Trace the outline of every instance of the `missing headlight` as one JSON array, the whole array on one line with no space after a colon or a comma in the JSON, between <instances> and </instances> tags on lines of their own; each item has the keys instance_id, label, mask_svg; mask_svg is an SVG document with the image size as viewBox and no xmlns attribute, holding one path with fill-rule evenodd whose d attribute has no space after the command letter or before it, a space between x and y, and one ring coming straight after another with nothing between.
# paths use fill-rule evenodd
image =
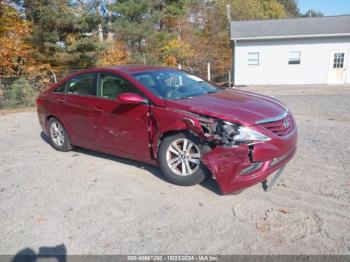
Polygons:
<instances>
[{"instance_id":1,"label":"missing headlight","mask_svg":"<svg viewBox=\"0 0 350 262\"><path fill-rule=\"evenodd\" d=\"M230 147L241 144L251 144L264 142L270 140L270 138L256 130L250 127L244 126L219 119L215 119L201 116L197 117L204 135L208 141L217 144L222 144L226 146Z\"/></svg>"},{"instance_id":2,"label":"missing headlight","mask_svg":"<svg viewBox=\"0 0 350 262\"><path fill-rule=\"evenodd\" d=\"M224 145L231 146L235 145L236 142L234 138L239 133L238 130L238 126L232 123L231 123L224 121L219 120L216 124L215 131L216 138L220 139Z\"/></svg>"},{"instance_id":3,"label":"missing headlight","mask_svg":"<svg viewBox=\"0 0 350 262\"><path fill-rule=\"evenodd\" d=\"M215 126L216 126L215 120L211 119L212 118L208 118L200 117L202 118L198 118L203 132L206 137L210 137L214 135Z\"/></svg>"}]
</instances>

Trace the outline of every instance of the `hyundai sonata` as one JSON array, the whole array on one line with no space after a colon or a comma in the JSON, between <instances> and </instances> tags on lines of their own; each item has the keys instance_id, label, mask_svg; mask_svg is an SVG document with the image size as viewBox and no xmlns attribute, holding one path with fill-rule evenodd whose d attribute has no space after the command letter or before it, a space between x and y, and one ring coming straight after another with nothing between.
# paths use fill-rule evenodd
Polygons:
<instances>
[{"instance_id":1,"label":"hyundai sonata","mask_svg":"<svg viewBox=\"0 0 350 262\"><path fill-rule=\"evenodd\" d=\"M277 100L264 96L235 89L224 89L186 72L171 68L151 66L120 66L116 67L84 70L65 78L40 94L37 100L37 109L39 120L43 130L48 136L53 147L60 151L68 151L77 146L94 150L159 166L166 178L173 183L184 186L191 186L202 182L208 174L214 178L223 194L238 191L255 184L262 182L266 190L271 187L287 163L295 155L297 142L297 130L295 122L287 107ZM267 183L268 177L275 172L275 179Z\"/></svg>"}]
</instances>

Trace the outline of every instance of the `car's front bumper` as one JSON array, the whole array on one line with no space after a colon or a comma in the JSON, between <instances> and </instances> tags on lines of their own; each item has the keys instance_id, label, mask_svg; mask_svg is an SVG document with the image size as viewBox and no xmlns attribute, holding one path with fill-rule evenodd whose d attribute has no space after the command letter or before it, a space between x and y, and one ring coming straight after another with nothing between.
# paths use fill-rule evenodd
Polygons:
<instances>
[{"instance_id":1,"label":"car's front bumper","mask_svg":"<svg viewBox=\"0 0 350 262\"><path fill-rule=\"evenodd\" d=\"M218 146L213 149L203 156L202 161L208 168L216 180L222 194L226 194L238 191L263 181L270 175L283 167L292 159L296 152L297 144L297 130L295 130L285 138L278 138L276 137L267 142L256 144L250 147L244 144L234 147L230 147Z\"/></svg>"}]
</instances>

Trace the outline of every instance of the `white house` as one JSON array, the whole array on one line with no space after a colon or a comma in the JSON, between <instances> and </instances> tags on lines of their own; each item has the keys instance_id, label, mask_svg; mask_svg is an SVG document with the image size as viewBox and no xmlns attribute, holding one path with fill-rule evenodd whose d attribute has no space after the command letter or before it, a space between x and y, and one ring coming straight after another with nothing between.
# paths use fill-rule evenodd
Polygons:
<instances>
[{"instance_id":1,"label":"white house","mask_svg":"<svg viewBox=\"0 0 350 262\"><path fill-rule=\"evenodd\" d=\"M231 22L231 44L233 51L232 73L235 85L269 85L328 84L339 84L350 83L350 59L348 59L350 52L350 16L337 16L335 17L328 17L306 18L271 20L253 21L237 21Z\"/></svg>"}]
</instances>

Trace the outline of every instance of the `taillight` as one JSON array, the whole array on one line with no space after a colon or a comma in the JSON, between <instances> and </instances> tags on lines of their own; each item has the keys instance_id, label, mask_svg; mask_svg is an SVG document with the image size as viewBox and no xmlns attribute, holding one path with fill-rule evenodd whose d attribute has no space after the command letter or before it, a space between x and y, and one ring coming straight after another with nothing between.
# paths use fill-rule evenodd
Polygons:
<instances>
[{"instance_id":1,"label":"taillight","mask_svg":"<svg viewBox=\"0 0 350 262\"><path fill-rule=\"evenodd\" d=\"M36 99L36 105L39 106L43 105L44 103L44 99L43 99L39 97Z\"/></svg>"}]
</instances>

